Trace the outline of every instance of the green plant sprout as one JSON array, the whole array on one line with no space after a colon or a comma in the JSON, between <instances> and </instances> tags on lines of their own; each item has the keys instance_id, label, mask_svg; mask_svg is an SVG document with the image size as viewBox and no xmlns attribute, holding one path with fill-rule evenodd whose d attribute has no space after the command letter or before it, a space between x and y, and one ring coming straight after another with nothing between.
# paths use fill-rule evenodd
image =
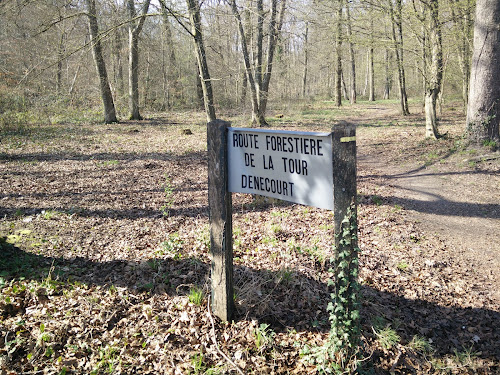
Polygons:
<instances>
[{"instance_id":1,"label":"green plant sprout","mask_svg":"<svg viewBox=\"0 0 500 375\"><path fill-rule=\"evenodd\" d=\"M160 210L165 217L166 215L166 217L170 215L170 211L174 202L174 196L173 198L174 191L174 187L170 179L166 174L165 177L165 181L163 186L164 194L164 199L165 203L161 206Z\"/></svg>"}]
</instances>

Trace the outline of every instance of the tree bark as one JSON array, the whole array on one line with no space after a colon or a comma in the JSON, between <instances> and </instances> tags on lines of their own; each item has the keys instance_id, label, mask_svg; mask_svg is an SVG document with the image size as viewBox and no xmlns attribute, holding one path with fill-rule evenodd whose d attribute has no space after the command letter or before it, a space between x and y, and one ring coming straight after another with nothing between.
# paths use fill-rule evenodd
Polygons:
<instances>
[{"instance_id":1,"label":"tree bark","mask_svg":"<svg viewBox=\"0 0 500 375\"><path fill-rule=\"evenodd\" d=\"M203 39L202 32L201 22L200 5L197 0L186 0L188 9L191 27L191 32L194 42L198 67L203 93L205 111L207 116L207 122L216 121L216 114L214 102L214 99L209 71Z\"/></svg>"},{"instance_id":2,"label":"tree bark","mask_svg":"<svg viewBox=\"0 0 500 375\"><path fill-rule=\"evenodd\" d=\"M477 0L476 7L476 16L474 28L474 42L467 116L467 134L469 141L474 143L497 142L497 147L500 140L499 132L500 112L500 86L497 79L500 75L500 2L496 0Z\"/></svg>"},{"instance_id":3,"label":"tree bark","mask_svg":"<svg viewBox=\"0 0 500 375\"><path fill-rule=\"evenodd\" d=\"M263 76L262 73L262 55L262 45L263 41L260 36L260 15L258 23L257 47L256 58L253 71L252 70L247 38L238 8L235 0L230 1L232 13L236 20L240 39L242 53L248 82L251 90L252 108L252 125L261 127L269 125L265 119L268 98L269 86L272 72L272 68L275 48L279 37L283 22L286 0L281 0L280 16L277 22L277 6L278 0L271 0L271 15L269 25L267 52L267 59ZM263 11L260 7L261 0L257 1L257 12L259 16Z\"/></svg>"},{"instance_id":4,"label":"tree bark","mask_svg":"<svg viewBox=\"0 0 500 375\"><path fill-rule=\"evenodd\" d=\"M304 37L304 67L302 81L302 98L306 99L307 84L308 64L308 52L309 54L308 45L308 34L309 26L307 22L306 23L306 27Z\"/></svg>"},{"instance_id":5,"label":"tree bark","mask_svg":"<svg viewBox=\"0 0 500 375\"><path fill-rule=\"evenodd\" d=\"M93 55L100 83L100 89L104 110L104 119L105 123L109 123L118 122L111 90L108 79L105 63L102 52L102 47L100 41L100 37L98 27L95 0L86 0L88 20L92 46Z\"/></svg>"},{"instance_id":6,"label":"tree bark","mask_svg":"<svg viewBox=\"0 0 500 375\"><path fill-rule=\"evenodd\" d=\"M402 18L402 0L395 0L395 4L393 4L393 0L388 0L389 7L392 24L392 35L398 72L401 111L403 116L409 115L408 102L407 104L406 82L404 66L403 49L403 41Z\"/></svg>"},{"instance_id":7,"label":"tree bark","mask_svg":"<svg viewBox=\"0 0 500 375\"><path fill-rule=\"evenodd\" d=\"M390 67L391 63L390 54L390 50L386 47L384 56L385 64L385 77L384 90L384 94L383 98L386 100L390 98L390 94L392 87L392 71Z\"/></svg>"},{"instance_id":8,"label":"tree bark","mask_svg":"<svg viewBox=\"0 0 500 375\"><path fill-rule=\"evenodd\" d=\"M343 0L338 0L337 5L336 35L335 36L335 54L336 58L335 65L335 84L334 91L335 95L334 100L336 106L339 107L342 105L342 56L341 52L342 44L342 28Z\"/></svg>"},{"instance_id":9,"label":"tree bark","mask_svg":"<svg viewBox=\"0 0 500 375\"><path fill-rule=\"evenodd\" d=\"M139 50L138 46L139 42L139 36L142 30L149 7L150 3L150 0L146 0L143 6L141 14L138 21L136 21L135 0L128 0L127 5L130 19L128 28L129 36L129 119L134 120L142 120L139 110L139 91L138 82Z\"/></svg>"},{"instance_id":10,"label":"tree bark","mask_svg":"<svg viewBox=\"0 0 500 375\"><path fill-rule=\"evenodd\" d=\"M122 34L121 29L115 30L112 48L113 52L113 76L114 86L116 91L115 94L117 93L119 98L124 95L124 80L122 58Z\"/></svg>"},{"instance_id":11,"label":"tree bark","mask_svg":"<svg viewBox=\"0 0 500 375\"><path fill-rule=\"evenodd\" d=\"M61 34L58 46L57 61L56 83L56 91L57 95L60 95L62 91L62 85L63 87L62 78L62 73L64 54L65 46L66 32L63 30Z\"/></svg>"},{"instance_id":12,"label":"tree bark","mask_svg":"<svg viewBox=\"0 0 500 375\"><path fill-rule=\"evenodd\" d=\"M268 126L268 125L265 119L265 115L267 107L270 81L272 72L275 49L279 38L283 22L283 20L286 4L286 0L281 0L280 18L277 22L277 8L278 0L271 0L271 18L269 22L269 28L268 37L266 69L264 75L261 87L260 86L259 111L259 126Z\"/></svg>"},{"instance_id":13,"label":"tree bark","mask_svg":"<svg viewBox=\"0 0 500 375\"><path fill-rule=\"evenodd\" d=\"M248 49L248 43L246 34L243 25L240 14L237 8L235 0L231 0L231 7L233 15L237 21L238 31L240 38L241 47L247 79L251 94L252 110L252 117L258 113L258 108L259 104L257 94L257 88L251 66L250 59L250 55ZM254 124L253 120L251 124Z\"/></svg>"},{"instance_id":14,"label":"tree bark","mask_svg":"<svg viewBox=\"0 0 500 375\"><path fill-rule=\"evenodd\" d=\"M352 38L353 38L352 31L350 11L350 6L347 2L346 9L346 20L348 40L349 44L350 64L350 72L351 76L350 83L350 104L355 104L357 99L356 90L356 72L355 59L354 44Z\"/></svg>"},{"instance_id":15,"label":"tree bark","mask_svg":"<svg viewBox=\"0 0 500 375\"><path fill-rule=\"evenodd\" d=\"M165 74L166 82L165 89L167 92L163 94L167 98L171 98L174 102L180 100L180 93L182 90L180 79L180 73L177 71L178 67L177 60L169 17L168 9L164 0L159 0L162 11L163 24L165 32L166 52L168 56L168 70ZM170 99L166 102L166 107L170 108ZM201 96L202 100L201 101L203 104L203 97Z\"/></svg>"},{"instance_id":16,"label":"tree bark","mask_svg":"<svg viewBox=\"0 0 500 375\"><path fill-rule=\"evenodd\" d=\"M369 90L368 101L375 101L374 66L374 23L373 21L374 17L372 9L369 15L371 15L370 20L370 34L369 57L369 63L368 67L369 77Z\"/></svg>"},{"instance_id":17,"label":"tree bark","mask_svg":"<svg viewBox=\"0 0 500 375\"><path fill-rule=\"evenodd\" d=\"M470 42L472 39L472 27L473 23L471 14L473 7L470 0L466 1L465 6L457 0L450 0L450 9L453 21L455 25L458 38L458 58L462 76L462 96L464 104L464 108L467 109L469 89L470 70L471 68L471 56L472 54Z\"/></svg>"},{"instance_id":18,"label":"tree bark","mask_svg":"<svg viewBox=\"0 0 500 375\"><path fill-rule=\"evenodd\" d=\"M425 110L426 118L426 137L435 139L439 136L438 131L438 124L436 112L436 104L441 88L443 73L442 39L441 34L441 24L439 18L439 7L438 0L428 0L425 5L428 9L429 28L428 26L430 53L430 61L428 75L426 79Z\"/></svg>"}]
</instances>

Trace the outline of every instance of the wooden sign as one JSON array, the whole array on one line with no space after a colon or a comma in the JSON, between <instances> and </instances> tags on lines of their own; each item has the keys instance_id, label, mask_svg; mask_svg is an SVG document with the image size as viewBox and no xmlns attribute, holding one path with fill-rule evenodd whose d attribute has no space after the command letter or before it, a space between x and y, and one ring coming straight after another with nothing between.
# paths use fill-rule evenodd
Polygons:
<instances>
[{"instance_id":1,"label":"wooden sign","mask_svg":"<svg viewBox=\"0 0 500 375\"><path fill-rule=\"evenodd\" d=\"M270 196L298 203L334 210L335 233L342 233L342 223L349 210L356 212L356 137L354 125L343 122L336 125L330 133L297 132L231 128L228 122L216 120L207 125L208 173L208 190L212 262L211 267L211 307L214 314L224 321L228 321L233 317L234 309L232 227L232 191ZM342 250L354 253L357 244L356 235ZM337 235L334 241L338 249L341 236Z\"/></svg>"}]
</instances>

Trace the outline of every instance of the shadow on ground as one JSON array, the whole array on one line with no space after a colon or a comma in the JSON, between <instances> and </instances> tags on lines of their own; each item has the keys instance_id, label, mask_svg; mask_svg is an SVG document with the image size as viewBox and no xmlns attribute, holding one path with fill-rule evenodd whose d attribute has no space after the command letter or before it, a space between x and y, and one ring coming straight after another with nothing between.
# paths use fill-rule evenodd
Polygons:
<instances>
[{"instance_id":1,"label":"shadow on ground","mask_svg":"<svg viewBox=\"0 0 500 375\"><path fill-rule=\"evenodd\" d=\"M208 288L209 264L197 258L179 259L149 259L140 263L123 261L96 262L83 258L70 259L50 258L29 253L7 243L2 239L0 250L0 281L4 287L13 279L22 279L43 282L49 273L59 289L70 288L75 282L91 286L122 287L137 295L164 297L187 294L193 285ZM414 336L424 337L431 342L436 352L435 357L450 355L472 348L478 357L493 360L496 364L500 359L500 331L498 327L500 312L483 308L463 308L456 306L445 306L418 299L413 300L364 285L361 289L362 319L362 335L366 338L374 337L372 327L381 321L397 330L403 344L409 343ZM277 332L293 329L297 331L315 331L328 332L329 326L326 309L331 291L325 282L319 281L314 273L309 275L295 271L277 271L261 270L235 265L234 275L237 307L237 319L255 319L261 323L266 323ZM1 313L4 317L15 314L22 316L25 308L14 309L3 303ZM56 296L50 298L63 295L60 289ZM373 353L375 358L383 353ZM136 303L142 303L140 297Z\"/></svg>"}]
</instances>

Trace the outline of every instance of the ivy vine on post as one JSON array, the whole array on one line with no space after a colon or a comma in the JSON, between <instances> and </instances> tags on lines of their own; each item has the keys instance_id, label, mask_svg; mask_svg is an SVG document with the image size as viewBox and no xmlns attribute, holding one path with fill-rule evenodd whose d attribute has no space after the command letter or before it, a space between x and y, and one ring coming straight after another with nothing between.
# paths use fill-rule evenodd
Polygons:
<instances>
[{"instance_id":1,"label":"ivy vine on post","mask_svg":"<svg viewBox=\"0 0 500 375\"><path fill-rule=\"evenodd\" d=\"M353 202L347 211L341 225L341 231L335 236L339 236L338 244L335 250L335 256L332 270L336 278L330 282L334 285L334 293L331 294L332 300L327 307L330 314L331 329L329 337L332 353L338 357L336 362L345 368L346 361L351 361L352 357L356 355L359 343L359 321L360 315L358 298L359 290L358 276L359 262L359 252L357 232L357 219L355 202Z\"/></svg>"},{"instance_id":2,"label":"ivy vine on post","mask_svg":"<svg viewBox=\"0 0 500 375\"><path fill-rule=\"evenodd\" d=\"M316 364L319 373L350 373L356 370L358 363L356 356L358 352L360 329L360 314L358 298L359 290L358 276L360 251L358 246L356 168L356 139L355 126L346 122L341 122L332 129L332 147L334 202L335 250L331 262L334 279L329 282L334 288L328 308L331 327L328 339L322 346L313 348L305 347L302 353L306 360Z\"/></svg>"}]
</instances>

